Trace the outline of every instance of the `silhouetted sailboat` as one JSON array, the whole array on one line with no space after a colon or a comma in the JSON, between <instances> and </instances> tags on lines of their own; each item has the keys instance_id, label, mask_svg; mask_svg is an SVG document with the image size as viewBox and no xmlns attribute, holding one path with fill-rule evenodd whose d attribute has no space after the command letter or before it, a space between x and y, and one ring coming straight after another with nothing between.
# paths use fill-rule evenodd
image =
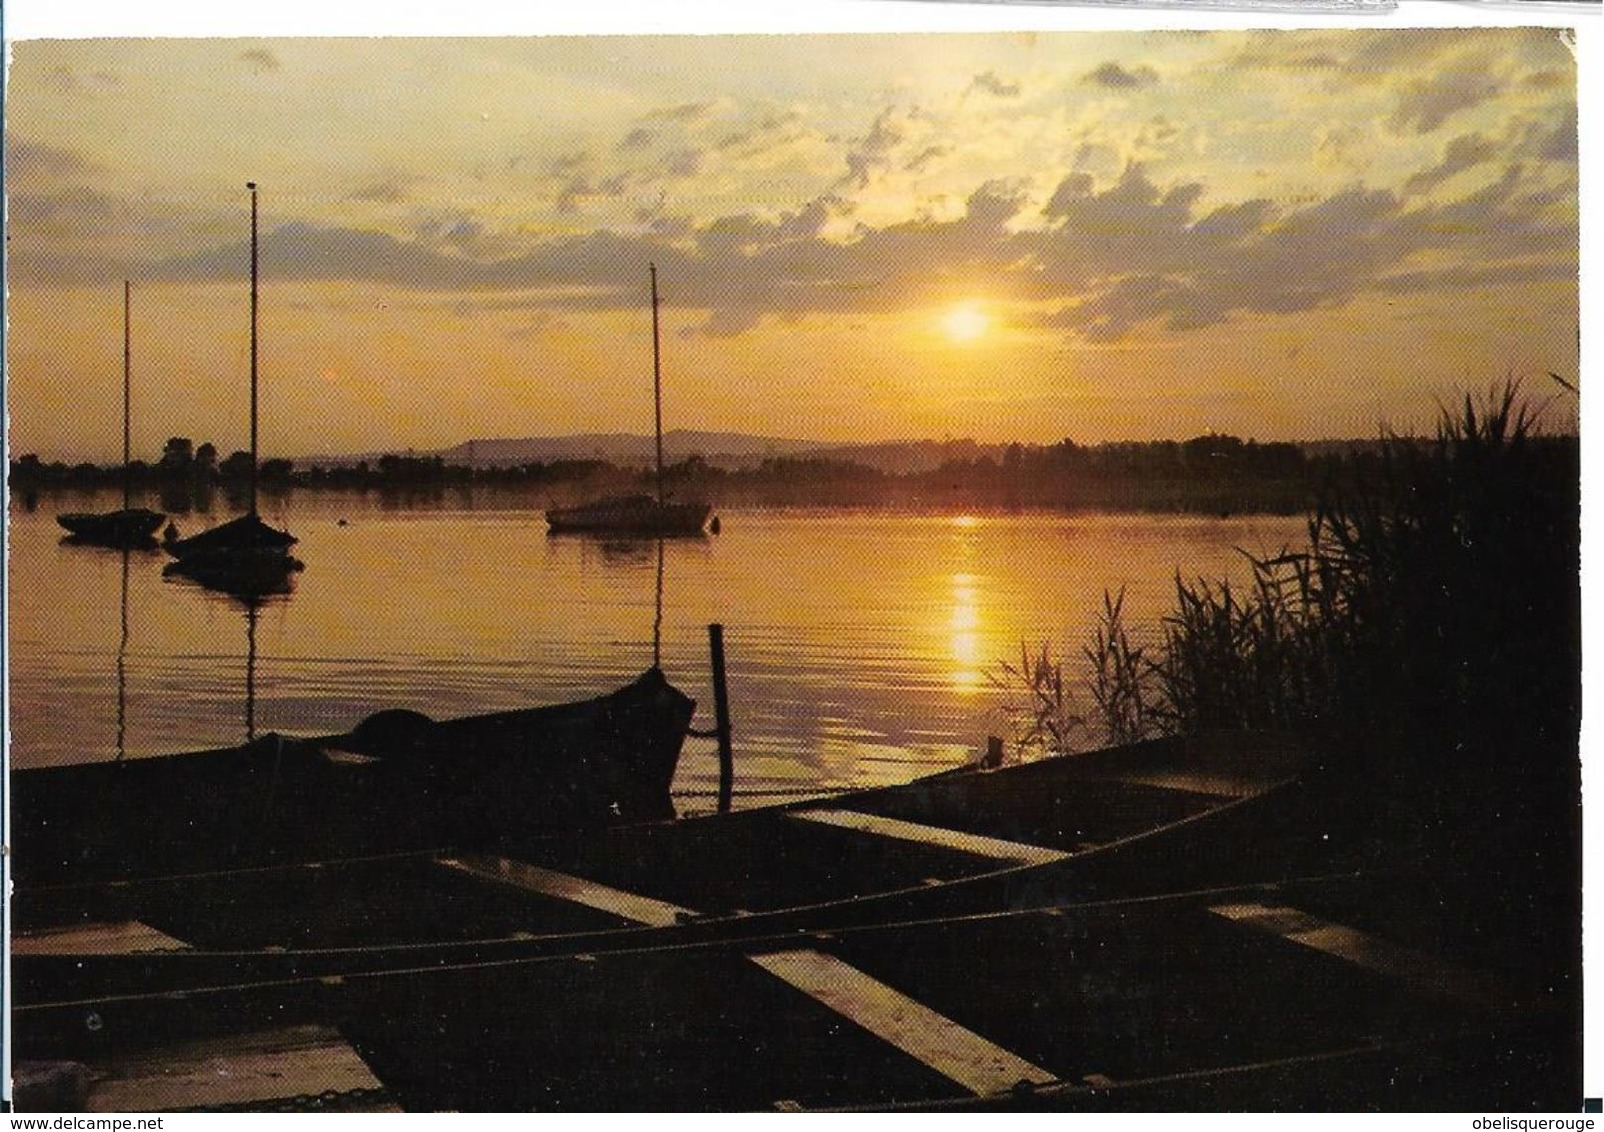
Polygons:
<instances>
[{"instance_id":1,"label":"silhouetted sailboat","mask_svg":"<svg viewBox=\"0 0 1604 1132\"><path fill-rule=\"evenodd\" d=\"M163 514L144 508L131 507L131 339L130 324L131 290L129 282L125 280L123 314L123 464L121 509L103 513L65 513L57 516L58 523L69 532L73 541L116 548L129 548L154 544L154 534L164 518Z\"/></svg>"},{"instance_id":2,"label":"silhouetted sailboat","mask_svg":"<svg viewBox=\"0 0 1604 1132\"><path fill-rule=\"evenodd\" d=\"M286 531L274 528L262 521L257 510L258 484L258 216L256 183L246 183L251 195L250 293L250 365L251 399L249 497L248 514L188 538L169 537L164 544L176 560L164 572L186 576L210 588L247 598L263 594L287 591L289 575L304 568L302 563L287 552L298 540Z\"/></svg>"},{"instance_id":3,"label":"silhouetted sailboat","mask_svg":"<svg viewBox=\"0 0 1604 1132\"><path fill-rule=\"evenodd\" d=\"M555 533L589 533L611 535L667 536L700 534L705 530L712 512L711 505L698 502L672 502L665 499L663 452L661 359L657 276L654 264L650 266L655 410L656 465L656 495L640 494L612 497L569 508L552 509L546 513L549 529Z\"/></svg>"}]
</instances>

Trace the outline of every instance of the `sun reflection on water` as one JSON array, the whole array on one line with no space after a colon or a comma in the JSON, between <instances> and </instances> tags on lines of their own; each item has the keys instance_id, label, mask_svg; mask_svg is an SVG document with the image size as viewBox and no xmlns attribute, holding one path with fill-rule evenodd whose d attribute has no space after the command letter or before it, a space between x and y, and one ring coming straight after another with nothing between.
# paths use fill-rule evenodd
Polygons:
<instances>
[{"instance_id":1,"label":"sun reflection on water","mask_svg":"<svg viewBox=\"0 0 1604 1132\"><path fill-rule=\"evenodd\" d=\"M955 690L968 694L979 690L983 682L983 675L980 669L980 639L981 619L978 602L977 580L972 574L960 573L952 576L950 631L951 683Z\"/></svg>"},{"instance_id":2,"label":"sun reflection on water","mask_svg":"<svg viewBox=\"0 0 1604 1132\"><path fill-rule=\"evenodd\" d=\"M949 685L957 693L967 696L980 692L985 680L981 665L982 632L981 595L982 578L972 570L977 549L980 519L971 513L951 516L952 537L951 541L953 570L949 579L947 649L950 664Z\"/></svg>"}]
</instances>

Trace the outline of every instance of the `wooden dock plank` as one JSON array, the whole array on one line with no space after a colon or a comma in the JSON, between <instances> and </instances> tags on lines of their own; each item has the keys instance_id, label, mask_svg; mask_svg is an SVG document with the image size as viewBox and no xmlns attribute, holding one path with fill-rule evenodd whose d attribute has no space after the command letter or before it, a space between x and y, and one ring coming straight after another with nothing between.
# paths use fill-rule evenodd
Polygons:
<instances>
[{"instance_id":1,"label":"wooden dock plank","mask_svg":"<svg viewBox=\"0 0 1604 1132\"><path fill-rule=\"evenodd\" d=\"M817 950L792 950L746 956L750 961L908 1055L979 1095L1011 1089L1022 1081L1038 1084L1054 1081L1056 1077L845 962ZM498 857L440 857L439 864L479 878L608 911L644 924L668 925L694 911L635 893L625 892L578 877Z\"/></svg>"},{"instance_id":2,"label":"wooden dock plank","mask_svg":"<svg viewBox=\"0 0 1604 1132\"><path fill-rule=\"evenodd\" d=\"M462 855L438 858L438 863L476 878L517 888L521 890L575 903L613 914L639 924L662 927L671 926L694 913L690 910L664 901L614 888L580 877L500 857Z\"/></svg>"},{"instance_id":3,"label":"wooden dock plank","mask_svg":"<svg viewBox=\"0 0 1604 1132\"><path fill-rule=\"evenodd\" d=\"M1459 966L1434 955L1399 945L1361 930L1326 921L1289 906L1246 902L1209 907L1211 913L1392 978L1418 991L1477 1004L1499 1006L1512 1005L1512 995L1493 978Z\"/></svg>"},{"instance_id":4,"label":"wooden dock plank","mask_svg":"<svg viewBox=\"0 0 1604 1132\"><path fill-rule=\"evenodd\" d=\"M815 950L789 950L748 956L752 962L890 1044L979 1096L1010 1090L1020 1083L1043 1084L1056 1080L1055 1075L1031 1063L839 959Z\"/></svg>"},{"instance_id":5,"label":"wooden dock plank","mask_svg":"<svg viewBox=\"0 0 1604 1132\"><path fill-rule=\"evenodd\" d=\"M212 1107L268 1107L294 1098L377 1090L383 1088L359 1055L331 1027L303 1026L247 1034L207 1042L157 1048L144 1053L90 1064L93 1079L86 1104L90 1112L168 1111Z\"/></svg>"},{"instance_id":6,"label":"wooden dock plank","mask_svg":"<svg viewBox=\"0 0 1604 1132\"><path fill-rule=\"evenodd\" d=\"M1112 781L1202 795L1213 798L1238 799L1262 792L1276 780L1267 777L1189 770L1175 770L1125 773L1114 777Z\"/></svg>"},{"instance_id":7,"label":"wooden dock plank","mask_svg":"<svg viewBox=\"0 0 1604 1132\"><path fill-rule=\"evenodd\" d=\"M14 955L112 955L188 949L188 944L144 923L130 920L117 922L90 923L43 929L12 935L11 950Z\"/></svg>"},{"instance_id":8,"label":"wooden dock plank","mask_svg":"<svg viewBox=\"0 0 1604 1132\"><path fill-rule=\"evenodd\" d=\"M876 835L954 850L999 860L1024 864L1045 864L1064 859L1071 854L1059 850L849 810L829 809L800 809L789 814L793 818Z\"/></svg>"}]
</instances>

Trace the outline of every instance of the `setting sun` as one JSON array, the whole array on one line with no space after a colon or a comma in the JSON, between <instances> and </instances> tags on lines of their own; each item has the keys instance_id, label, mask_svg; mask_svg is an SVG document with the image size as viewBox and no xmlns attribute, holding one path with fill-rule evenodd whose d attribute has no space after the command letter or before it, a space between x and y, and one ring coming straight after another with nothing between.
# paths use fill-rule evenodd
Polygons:
<instances>
[{"instance_id":1,"label":"setting sun","mask_svg":"<svg viewBox=\"0 0 1604 1132\"><path fill-rule=\"evenodd\" d=\"M975 301L965 301L956 304L947 310L942 318L942 325L948 337L955 342L966 343L975 341L985 334L990 324L989 314Z\"/></svg>"},{"instance_id":2,"label":"setting sun","mask_svg":"<svg viewBox=\"0 0 1604 1132\"><path fill-rule=\"evenodd\" d=\"M259 175L265 448L281 459L452 450L471 439L643 434L655 424L640 361L651 330L645 265L661 266L666 428L788 438L801 419L826 442L950 435L1006 444L1174 439L1217 431L1278 441L1434 427L1436 397L1476 373L1578 371L1576 58L1549 29L1462 29L1431 35L1374 30L1058 33L1028 35L574 36L501 38L20 38L7 74L7 269L6 439L12 452L65 463L121 461L120 284L135 281L133 450L149 461L175 434L233 451L246 447L245 369L243 179ZM1495 78L1462 91L1468 59L1486 59ZM240 169L250 154L273 154L273 169ZM563 125L530 132L530 115Z\"/></svg>"}]
</instances>

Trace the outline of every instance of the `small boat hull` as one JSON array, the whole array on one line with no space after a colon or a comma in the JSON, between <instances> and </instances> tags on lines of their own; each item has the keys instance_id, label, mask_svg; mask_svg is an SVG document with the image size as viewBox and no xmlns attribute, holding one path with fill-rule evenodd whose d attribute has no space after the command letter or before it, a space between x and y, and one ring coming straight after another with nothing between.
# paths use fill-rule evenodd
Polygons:
<instances>
[{"instance_id":1,"label":"small boat hull","mask_svg":"<svg viewBox=\"0 0 1604 1132\"><path fill-rule=\"evenodd\" d=\"M168 538L162 545L175 559L186 560L202 554L217 555L242 552L285 551L299 540L287 532L267 525L256 514L247 514L186 538Z\"/></svg>"},{"instance_id":2,"label":"small boat hull","mask_svg":"<svg viewBox=\"0 0 1604 1132\"><path fill-rule=\"evenodd\" d=\"M86 544L108 546L113 548L154 546L154 533L165 519L163 514L142 508L130 508L104 513L65 513L57 516L57 523L69 532L72 539Z\"/></svg>"},{"instance_id":3,"label":"small boat hull","mask_svg":"<svg viewBox=\"0 0 1604 1132\"><path fill-rule=\"evenodd\" d=\"M437 722L413 712L381 712L347 734L303 741L272 734L237 748L136 760L15 771L10 780L15 877L23 885L109 880L455 845L470 846L541 831L674 816L669 789L694 705L654 668L622 689L593 700Z\"/></svg>"},{"instance_id":4,"label":"small boat hull","mask_svg":"<svg viewBox=\"0 0 1604 1132\"><path fill-rule=\"evenodd\" d=\"M138 921L184 942L192 949L158 954L30 954L17 960L14 1000L26 1010L31 1047L38 1055L75 1056L82 1047L72 1004L106 995L140 1001L138 1007L102 1009L97 1044L137 1043L149 1031L196 1036L229 1031L251 1017L321 1017L315 998L295 1006L285 988L429 967L485 965L721 944L1075 899L1112 899L1281 873L1280 853L1265 851L1305 824L1305 805L1293 794L1302 760L1297 750L1272 743L1249 750L1241 739L1227 751L1170 740L997 770L946 772L910 784L729 814L533 837L504 822L477 852L446 845L401 859L355 857L212 876L155 876L129 884L43 889L25 873L14 906L13 929L26 935L60 926Z\"/></svg>"},{"instance_id":5,"label":"small boat hull","mask_svg":"<svg viewBox=\"0 0 1604 1132\"><path fill-rule=\"evenodd\" d=\"M551 532L648 537L703 534L713 513L710 505L692 502L661 502L645 495L599 501L575 507L549 510L545 515Z\"/></svg>"}]
</instances>

